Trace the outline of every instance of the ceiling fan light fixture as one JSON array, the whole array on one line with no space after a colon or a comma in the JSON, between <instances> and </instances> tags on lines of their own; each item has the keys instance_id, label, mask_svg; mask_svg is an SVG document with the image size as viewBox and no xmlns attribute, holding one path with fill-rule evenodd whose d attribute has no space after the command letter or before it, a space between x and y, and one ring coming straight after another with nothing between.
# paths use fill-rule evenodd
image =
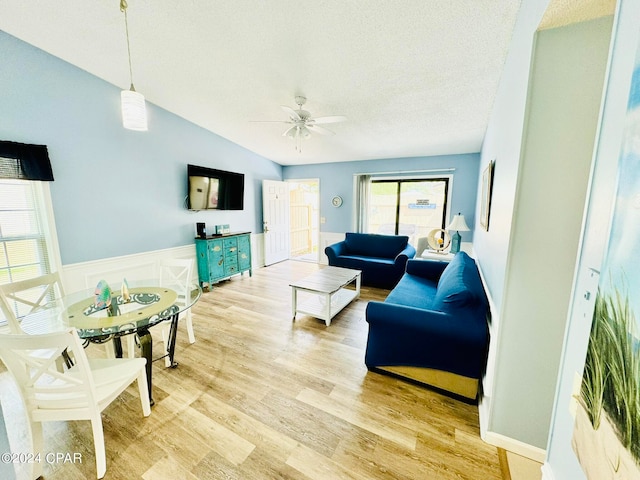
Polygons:
<instances>
[{"instance_id":1,"label":"ceiling fan light fixture","mask_svg":"<svg viewBox=\"0 0 640 480\"><path fill-rule=\"evenodd\" d=\"M322 124L337 123L346 121L347 117L340 115L327 116L314 118L309 111L301 109L306 102L306 97L298 95L294 98L299 109L294 109L288 106L281 105L281 109L288 115L289 119L286 121L262 121L265 122L271 122L284 123L290 125L281 135L295 140L295 147L298 152L302 151L301 140L310 138L314 132L324 135L334 135L334 132L316 124Z\"/></svg>"}]
</instances>

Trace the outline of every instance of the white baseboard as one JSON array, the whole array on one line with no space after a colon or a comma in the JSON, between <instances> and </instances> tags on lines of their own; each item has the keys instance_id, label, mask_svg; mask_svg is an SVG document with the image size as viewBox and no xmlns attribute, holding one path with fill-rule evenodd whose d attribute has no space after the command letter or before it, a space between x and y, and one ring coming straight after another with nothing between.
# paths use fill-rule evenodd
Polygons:
<instances>
[{"instance_id":1,"label":"white baseboard","mask_svg":"<svg viewBox=\"0 0 640 480\"><path fill-rule=\"evenodd\" d=\"M544 463L546 458L546 451L542 449L494 432L486 432L482 439L486 442L497 447L502 448L516 454L530 459L540 463Z\"/></svg>"},{"instance_id":2,"label":"white baseboard","mask_svg":"<svg viewBox=\"0 0 640 480\"><path fill-rule=\"evenodd\" d=\"M542 472L542 480L555 480L555 477L550 465L549 464L545 462L541 468Z\"/></svg>"}]
</instances>

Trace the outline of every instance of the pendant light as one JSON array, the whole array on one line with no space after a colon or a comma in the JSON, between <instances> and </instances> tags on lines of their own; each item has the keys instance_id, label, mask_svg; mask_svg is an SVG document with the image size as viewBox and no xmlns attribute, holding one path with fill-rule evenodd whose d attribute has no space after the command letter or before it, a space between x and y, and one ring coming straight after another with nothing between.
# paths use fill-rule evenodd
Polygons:
<instances>
[{"instance_id":1,"label":"pendant light","mask_svg":"<svg viewBox=\"0 0 640 480\"><path fill-rule=\"evenodd\" d=\"M121 91L121 105L123 125L126 129L141 131L148 131L147 123L146 108L144 96L136 91L133 84L132 68L128 26L127 9L128 5L126 0L120 0L120 10L124 13L129 65L130 79L130 89Z\"/></svg>"}]
</instances>

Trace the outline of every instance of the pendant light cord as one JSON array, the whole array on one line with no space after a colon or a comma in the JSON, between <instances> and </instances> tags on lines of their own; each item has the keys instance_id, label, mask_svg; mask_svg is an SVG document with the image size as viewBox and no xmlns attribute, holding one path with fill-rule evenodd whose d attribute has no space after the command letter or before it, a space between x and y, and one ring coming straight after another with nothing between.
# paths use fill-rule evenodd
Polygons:
<instances>
[{"instance_id":1,"label":"pendant light cord","mask_svg":"<svg viewBox=\"0 0 640 480\"><path fill-rule=\"evenodd\" d=\"M131 55L129 36L128 24L127 9L128 5L126 0L120 0L120 10L124 13L125 21L125 25L127 45L129 66L131 84L130 89L131 91L135 91L133 81Z\"/></svg>"}]
</instances>

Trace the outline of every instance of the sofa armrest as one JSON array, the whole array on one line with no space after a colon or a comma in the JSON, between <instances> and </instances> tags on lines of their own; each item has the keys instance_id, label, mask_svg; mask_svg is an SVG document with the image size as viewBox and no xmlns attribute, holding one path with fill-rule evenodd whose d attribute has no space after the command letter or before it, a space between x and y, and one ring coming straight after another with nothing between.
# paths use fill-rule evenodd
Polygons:
<instances>
[{"instance_id":1,"label":"sofa armrest","mask_svg":"<svg viewBox=\"0 0 640 480\"><path fill-rule=\"evenodd\" d=\"M395 257L394 262L397 266L399 264L404 266L407 262L408 259L412 259L415 256L416 252L415 248L411 245L407 243L407 246Z\"/></svg>"},{"instance_id":2,"label":"sofa armrest","mask_svg":"<svg viewBox=\"0 0 640 480\"><path fill-rule=\"evenodd\" d=\"M393 329L395 333L405 332L408 337L431 337L436 333L440 339L444 337L454 338L459 336L458 328L450 328L460 324L451 321L451 317L449 313L396 304L374 301L370 301L366 308L366 320L372 328L376 327L389 328Z\"/></svg>"},{"instance_id":3,"label":"sofa armrest","mask_svg":"<svg viewBox=\"0 0 640 480\"><path fill-rule=\"evenodd\" d=\"M429 279L437 282L445 268L446 268L449 263L435 260L434 261L426 260L412 259L407 262L406 272L410 274Z\"/></svg>"},{"instance_id":4,"label":"sofa armrest","mask_svg":"<svg viewBox=\"0 0 640 480\"><path fill-rule=\"evenodd\" d=\"M346 241L342 241L334 244L330 245L325 248L325 253L329 260L330 266L334 260L335 261L337 257L341 255L346 252Z\"/></svg>"}]
</instances>

